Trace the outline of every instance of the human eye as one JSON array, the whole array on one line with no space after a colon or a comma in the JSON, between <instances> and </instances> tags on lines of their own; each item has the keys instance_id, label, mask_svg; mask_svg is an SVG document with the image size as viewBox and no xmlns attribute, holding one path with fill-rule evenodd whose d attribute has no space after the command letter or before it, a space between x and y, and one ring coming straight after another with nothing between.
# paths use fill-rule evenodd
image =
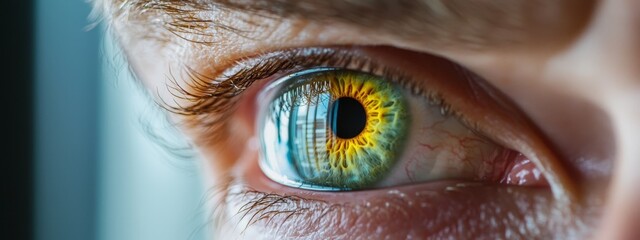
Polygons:
<instances>
[{"instance_id":1,"label":"human eye","mask_svg":"<svg viewBox=\"0 0 640 240\"><path fill-rule=\"evenodd\" d=\"M576 194L570 179L544 137L527 117L505 97L481 78L459 65L440 57L387 47L326 47L293 49L272 52L239 61L225 73L214 88L211 84L195 84L203 96L225 96L238 99L234 102L201 102L193 111L204 112L207 106L235 106L254 127L251 132L258 147L245 158L232 173L232 181L226 186L229 190L218 198L218 205L229 219L221 222L236 224L266 234L320 238L327 232L313 225L322 222L326 227L351 236L361 236L374 233L391 237L478 236L524 236L539 233L539 226L546 225L550 215L575 211L566 207ZM224 122L224 116L211 121L207 116L198 118L214 122ZM568 223L556 222L554 227L566 227ZM254 93L240 94L241 90ZM390 224L389 217L397 220ZM229 226L220 229L237 229Z\"/></svg>"},{"instance_id":2,"label":"human eye","mask_svg":"<svg viewBox=\"0 0 640 240\"><path fill-rule=\"evenodd\" d=\"M307 58L327 57L326 51L333 53L325 67L312 66L299 68L294 72L276 79L266 85L257 97L259 108L256 121L261 149L260 166L263 172L274 181L292 187L314 190L333 191L367 189L443 180L473 181L521 185L546 185L546 179L531 160L515 149L522 146L503 146L492 139L492 135L484 133L475 119L468 117L463 106L450 104L448 99L457 98L491 106L496 99L471 97L445 92L444 88L455 86L457 81L466 81L470 75L449 76L445 74L429 80L433 82L450 81L444 84L414 85L418 80L403 72L401 67L390 67L376 63L373 59L344 50L326 49L311 49L305 54ZM342 61L338 65L330 63L335 59ZM478 85L469 84L464 87L478 88ZM455 64L445 65L445 68L455 68Z\"/></svg>"},{"instance_id":3,"label":"human eye","mask_svg":"<svg viewBox=\"0 0 640 240\"><path fill-rule=\"evenodd\" d=\"M301 187L309 189L346 190L363 188L378 183L390 169L398 156L407 136L407 130L411 122L408 102L400 88L378 77L361 72L330 68L307 69L288 76L267 87L266 95L271 92L272 97L263 96L262 99L272 99L259 119L260 137L263 155L260 161L263 171L275 181L295 187Z\"/></svg>"},{"instance_id":4,"label":"human eye","mask_svg":"<svg viewBox=\"0 0 640 240\"><path fill-rule=\"evenodd\" d=\"M260 162L262 169L272 180L289 186L313 190L353 190L450 179L482 181L500 183L535 185L544 182L544 178L531 162L516 151L501 146L461 123L446 102L437 96L437 90L431 89L430 97L413 93L399 85L370 73L338 68L313 68L300 71L279 79L266 87L259 99L266 102L258 119L258 125L262 156ZM518 166L528 165L528 170Z\"/></svg>"}]
</instances>

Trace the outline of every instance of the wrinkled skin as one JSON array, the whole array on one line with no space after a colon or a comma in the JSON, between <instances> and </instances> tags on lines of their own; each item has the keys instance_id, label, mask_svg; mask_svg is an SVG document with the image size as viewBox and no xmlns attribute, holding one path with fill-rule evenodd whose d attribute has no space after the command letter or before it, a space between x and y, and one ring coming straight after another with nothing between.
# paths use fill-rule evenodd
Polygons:
<instances>
[{"instance_id":1,"label":"wrinkled skin","mask_svg":"<svg viewBox=\"0 0 640 240\"><path fill-rule=\"evenodd\" d=\"M210 26L199 29L202 34L181 33L160 23L170 18L155 10L136 15L140 8L115 8L121 1L104 0L96 5L102 8L139 80L149 89L152 97L161 102L189 104L167 88L167 83L188 86L188 78L180 71L185 65L207 75L216 76L232 67L238 60L281 49L326 46L365 46L382 45L401 50L370 49L367 56L397 64L419 75L429 70L420 59L398 63L409 58L405 52L432 54L456 62L484 79L526 115L538 130L529 132L522 122L511 123L515 127L490 129L486 131L500 136L513 135L512 139L501 139L516 145L511 147L538 156L536 163L550 182L548 187L510 186L482 183L443 181L365 191L336 193L307 191L283 186L268 179L259 169L255 133L257 105L255 96L266 83L279 77L274 75L252 85L238 98L230 123L212 133L200 128L193 116L168 113L194 141L206 163L207 185L216 190L211 203L212 212L218 219L215 232L224 238L257 238L366 239L441 238L452 236L459 239L486 238L632 239L639 237L640 167L640 29L640 2L632 0L582 1L538 1L541 5L523 10L523 16L543 16L516 26L515 40L500 40L501 32L491 32L516 18L508 13L494 25L444 22L440 29L449 30L460 36L472 36L469 41L449 41L443 33L430 35L409 17L392 21L383 17L367 19L361 23L352 18L333 21L325 16L310 15L307 19L294 14L282 19L212 10L198 11L197 18L219 21L235 28L252 30L244 36ZM416 28L412 31L388 29L384 26L403 23ZM222 138L210 139L211 134L221 134ZM369 26L379 20L381 28ZM477 5L487 4L491 1L477 1ZM262 23L258 28L251 21ZM539 138L522 136L543 135Z\"/></svg>"}]
</instances>

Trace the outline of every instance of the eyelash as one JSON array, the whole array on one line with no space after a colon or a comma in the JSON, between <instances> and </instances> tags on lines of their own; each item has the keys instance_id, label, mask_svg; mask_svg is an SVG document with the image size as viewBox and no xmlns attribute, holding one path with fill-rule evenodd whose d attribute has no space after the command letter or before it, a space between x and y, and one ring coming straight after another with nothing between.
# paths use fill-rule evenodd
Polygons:
<instances>
[{"instance_id":1,"label":"eyelash","mask_svg":"<svg viewBox=\"0 0 640 240\"><path fill-rule=\"evenodd\" d=\"M183 106L176 103L172 105L164 101L160 103L162 107L173 113L185 116L185 123L191 127L197 127L206 131L207 142L215 142L227 136L225 124L232 115L239 96L256 81L262 80L278 75L282 76L302 69L321 67L333 67L363 71L378 75L407 89L414 95L425 97L427 101L440 106L443 114L451 114L451 109L442 99L437 92L426 91L415 84L415 80L400 70L379 64L374 60L358 53L352 48L307 48L303 49L293 49L275 52L248 59L241 60L233 67L218 76L212 76L199 72L192 68L184 67L187 80L186 86L181 85L173 74L170 74L169 81L167 88L174 97L188 101L189 105Z\"/></svg>"},{"instance_id":2,"label":"eyelash","mask_svg":"<svg viewBox=\"0 0 640 240\"><path fill-rule=\"evenodd\" d=\"M316 199L309 199L291 195L287 196L273 193L266 193L251 189L238 182L236 178L227 174L222 179L221 184L210 188L205 201L214 206L209 214L209 218L207 223L213 223L218 225L225 224L224 220L233 217L240 216L239 221L248 220L242 231L258 221L269 221L274 217L284 213L288 215L281 223L285 222L293 216L320 209L330 209L334 210L342 206L338 204L330 204L324 201ZM234 199L239 200L244 200L239 202L244 202L238 209L233 216L228 216L226 210L230 203L234 203ZM308 205L314 205L314 208L302 208L298 207L300 202L304 202ZM290 210L275 210L280 206L295 206ZM224 229L221 225L216 229Z\"/></svg>"},{"instance_id":3,"label":"eyelash","mask_svg":"<svg viewBox=\"0 0 640 240\"><path fill-rule=\"evenodd\" d=\"M276 234L281 233L282 226L290 222L296 223L296 219L308 217L314 219L322 219L322 217L350 210L359 209L363 211L370 211L366 207L358 205L348 205L344 203L330 203L324 200L308 198L292 195L284 195L273 193L267 193L255 190L248 187L233 176L226 175L222 183L210 189L206 201L212 206L214 206L209 214L210 219L206 222L216 224L216 229L232 229L241 228L241 235L249 227L259 222L272 226L269 229L273 230ZM233 202L239 202L243 204L236 206L236 211L231 215L226 211ZM234 223L236 221L242 224L242 226L224 226L224 224ZM234 221L228 220L234 217ZM283 235L288 234L285 231Z\"/></svg>"}]
</instances>

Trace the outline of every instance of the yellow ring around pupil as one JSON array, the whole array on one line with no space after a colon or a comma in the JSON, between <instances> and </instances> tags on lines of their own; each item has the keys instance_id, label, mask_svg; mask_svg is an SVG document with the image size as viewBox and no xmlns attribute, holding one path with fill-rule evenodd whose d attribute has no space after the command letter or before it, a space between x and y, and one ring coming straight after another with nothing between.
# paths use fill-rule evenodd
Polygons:
<instances>
[{"instance_id":1,"label":"yellow ring around pupil","mask_svg":"<svg viewBox=\"0 0 640 240\"><path fill-rule=\"evenodd\" d=\"M306 186L311 189L361 189L373 186L387 176L402 151L410 120L406 98L403 89L378 76L362 72L340 69L322 68L303 71L283 79L270 102L260 129L263 152L262 166L267 168L267 174L293 186Z\"/></svg>"},{"instance_id":2,"label":"yellow ring around pupil","mask_svg":"<svg viewBox=\"0 0 640 240\"><path fill-rule=\"evenodd\" d=\"M330 76L318 76L329 78L330 84L328 90L332 102L344 97L350 97L361 103L365 110L366 116L366 121L364 129L357 136L347 139L336 137L332 130L327 130L328 137L326 143L327 159L318 159L316 166L317 170L323 172L329 182L340 182L350 187L367 185L374 182L387 171L395 160L400 141L404 136L406 128L406 104L400 91L396 86L374 76L349 72Z\"/></svg>"}]
</instances>

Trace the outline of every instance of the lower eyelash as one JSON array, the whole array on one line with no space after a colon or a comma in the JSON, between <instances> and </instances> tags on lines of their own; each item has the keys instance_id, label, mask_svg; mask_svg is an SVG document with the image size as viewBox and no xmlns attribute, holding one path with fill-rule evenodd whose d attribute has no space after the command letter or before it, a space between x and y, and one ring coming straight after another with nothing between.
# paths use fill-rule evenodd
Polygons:
<instances>
[{"instance_id":1,"label":"lower eyelash","mask_svg":"<svg viewBox=\"0 0 640 240\"><path fill-rule=\"evenodd\" d=\"M310 226L322 220L326 216L330 214L335 214L348 208L354 209L343 204L331 203L321 200L305 198L293 195L284 195L262 192L248 188L241 183L230 176L226 176L222 184L216 186L210 189L207 199L209 206L213 206L209 216L210 218L207 224L213 224L215 230L221 231L228 230L239 231L240 234L245 234L247 228L258 223L264 224L272 234L284 236L292 234L281 227L288 223L302 221ZM232 208L234 212L227 212ZM241 204L234 206L235 203Z\"/></svg>"}]
</instances>

